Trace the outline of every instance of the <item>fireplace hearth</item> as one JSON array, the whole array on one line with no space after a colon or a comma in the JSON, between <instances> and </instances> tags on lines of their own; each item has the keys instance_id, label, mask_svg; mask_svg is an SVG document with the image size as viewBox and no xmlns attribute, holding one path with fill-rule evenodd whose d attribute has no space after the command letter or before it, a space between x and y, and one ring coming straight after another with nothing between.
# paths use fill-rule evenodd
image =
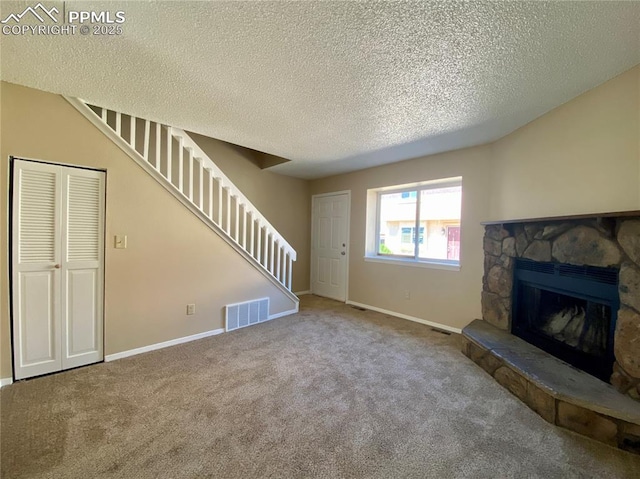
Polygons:
<instances>
[{"instance_id":1,"label":"fireplace hearth","mask_svg":"<svg viewBox=\"0 0 640 479\"><path fill-rule=\"evenodd\" d=\"M512 333L545 351L600 379L608 382L611 375L614 361L614 332L619 305L618 284L618 269L568 265L548 262L537 262L525 259L516 259L514 270Z\"/></svg>"}]
</instances>

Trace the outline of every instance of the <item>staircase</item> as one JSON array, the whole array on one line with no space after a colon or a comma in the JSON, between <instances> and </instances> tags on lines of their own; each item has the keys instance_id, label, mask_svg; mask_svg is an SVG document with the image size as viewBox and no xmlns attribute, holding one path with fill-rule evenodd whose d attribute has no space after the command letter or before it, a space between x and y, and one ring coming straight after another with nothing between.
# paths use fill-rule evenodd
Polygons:
<instances>
[{"instance_id":1,"label":"staircase","mask_svg":"<svg viewBox=\"0 0 640 479\"><path fill-rule=\"evenodd\" d=\"M180 129L88 104L77 98L64 98L104 133L126 153L233 248L268 278L291 299L297 302L298 298L291 290L293 262L296 258L296 252L291 246L215 164L187 133Z\"/></svg>"}]
</instances>

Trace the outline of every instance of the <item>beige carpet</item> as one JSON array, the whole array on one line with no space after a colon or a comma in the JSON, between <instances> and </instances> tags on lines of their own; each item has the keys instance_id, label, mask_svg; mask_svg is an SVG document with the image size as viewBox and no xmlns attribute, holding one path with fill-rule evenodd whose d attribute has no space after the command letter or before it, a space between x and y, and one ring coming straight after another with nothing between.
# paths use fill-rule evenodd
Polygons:
<instances>
[{"instance_id":1,"label":"beige carpet","mask_svg":"<svg viewBox=\"0 0 640 479\"><path fill-rule=\"evenodd\" d=\"M459 352L458 338L432 331L429 327L375 313L358 311L342 304L311 296L304 296L299 314L242 330L122 360L17 383L0 390L2 478L160 478L349 477L504 478L639 477L640 458L548 425Z\"/></svg>"}]
</instances>

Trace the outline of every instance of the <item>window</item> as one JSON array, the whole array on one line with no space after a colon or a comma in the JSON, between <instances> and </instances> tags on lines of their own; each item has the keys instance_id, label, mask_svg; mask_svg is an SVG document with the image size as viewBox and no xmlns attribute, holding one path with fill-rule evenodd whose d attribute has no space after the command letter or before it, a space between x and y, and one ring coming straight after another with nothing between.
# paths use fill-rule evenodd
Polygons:
<instances>
[{"instance_id":1,"label":"window","mask_svg":"<svg viewBox=\"0 0 640 479\"><path fill-rule=\"evenodd\" d=\"M376 215L369 211L367 229L367 259L393 260L408 261L417 263L459 266L460 257L462 178L452 178L445 180L378 189L369 191L369 210L373 209Z\"/></svg>"}]
</instances>

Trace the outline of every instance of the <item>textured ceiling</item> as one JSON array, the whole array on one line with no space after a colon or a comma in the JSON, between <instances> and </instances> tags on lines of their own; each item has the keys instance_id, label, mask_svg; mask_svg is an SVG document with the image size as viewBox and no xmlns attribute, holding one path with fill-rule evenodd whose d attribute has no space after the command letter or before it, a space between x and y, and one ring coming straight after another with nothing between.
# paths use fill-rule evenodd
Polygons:
<instances>
[{"instance_id":1,"label":"textured ceiling","mask_svg":"<svg viewBox=\"0 0 640 479\"><path fill-rule=\"evenodd\" d=\"M122 36L1 36L1 79L83 99L117 110L169 124L292 160L273 169L285 174L307 178L317 177L493 141L583 92L640 63L640 2L418 2L414 3L344 2L66 2L65 9L126 11ZM1 1L1 18L25 5ZM62 4L43 0L46 7Z\"/></svg>"}]
</instances>

